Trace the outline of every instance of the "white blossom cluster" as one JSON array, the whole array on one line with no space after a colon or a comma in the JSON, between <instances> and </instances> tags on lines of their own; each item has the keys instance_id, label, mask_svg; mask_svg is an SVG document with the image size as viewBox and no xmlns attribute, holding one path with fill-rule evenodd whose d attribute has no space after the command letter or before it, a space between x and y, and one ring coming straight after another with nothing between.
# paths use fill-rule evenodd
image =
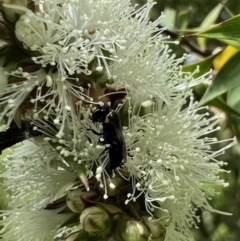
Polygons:
<instances>
[{"instance_id":1,"label":"white blossom cluster","mask_svg":"<svg viewBox=\"0 0 240 241\"><path fill-rule=\"evenodd\" d=\"M1 129L7 130L26 101L31 107L24 112L25 117L33 123L36 129L44 135L39 140L25 140L12 148L8 156L3 159L4 170L0 175L4 180L4 188L10 191L10 210L2 211L0 224L3 228L0 235L3 241L30 240L44 241L53 240L57 231L71 216L60 209L50 210L46 209L47 205L62 197L81 180L88 191L89 185L86 180L95 179L103 190L104 199L108 199L108 185L114 190L114 184L107 182L115 175L119 175L132 185L132 190L127 194L126 205L131 201L136 202L144 197L146 210L148 214L161 220L166 224L166 234L165 241L194 241L189 228L196 225L199 220L195 213L196 208L215 212L207 200L216 193L205 184L228 186L218 175L226 170L221 167L226 164L216 158L233 145L234 140L225 140L227 144L222 149L215 151L211 150L211 145L221 143L215 138L205 136L219 129L217 116L209 117L206 108L197 108L192 96L190 88L204 80L207 75L194 79L194 73L184 73L181 67L184 57L177 59L167 45L167 38L161 35L163 30L158 27L163 16L154 21L149 21L149 12L155 3L149 0L141 9L132 5L130 0L64 0L60 1L50 0L32 1L38 8L33 11L28 8L25 1L5 1L2 5L9 18L17 13L21 15L15 25L15 35L18 42L26 52L31 53L31 59L34 65L27 68L18 67L12 71L5 67L0 67L0 117ZM103 92L98 98L91 96L91 92L103 80L114 89L124 88L125 98L116 111L127 109L127 126L123 126L123 135L126 143L127 161L112 173L108 171L109 158L107 153L98 158L105 147L99 144L99 138L90 129L101 132L101 125L94 124L90 118L95 104L102 103L103 98L109 96ZM94 75L95 82L89 82L85 88L82 84L86 78ZM128 172L128 177L124 176L124 172Z\"/></svg>"}]
</instances>

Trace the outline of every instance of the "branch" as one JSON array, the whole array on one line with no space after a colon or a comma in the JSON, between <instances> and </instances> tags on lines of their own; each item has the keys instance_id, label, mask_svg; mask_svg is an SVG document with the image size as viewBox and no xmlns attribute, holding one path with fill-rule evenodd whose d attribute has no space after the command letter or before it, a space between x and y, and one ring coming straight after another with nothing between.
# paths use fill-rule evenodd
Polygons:
<instances>
[{"instance_id":1,"label":"branch","mask_svg":"<svg viewBox=\"0 0 240 241\"><path fill-rule=\"evenodd\" d=\"M188 47L191 51L196 53L202 56L203 57L207 57L211 55L211 52L207 50L208 51L203 51L195 45L190 42L185 38L181 38L181 37L177 32L172 32L174 31L168 30L167 29L162 32L166 34L167 35L169 35L172 39L176 40L180 38L182 39L181 40L181 44L182 44ZM163 26L159 25L160 28L164 28Z\"/></svg>"}]
</instances>

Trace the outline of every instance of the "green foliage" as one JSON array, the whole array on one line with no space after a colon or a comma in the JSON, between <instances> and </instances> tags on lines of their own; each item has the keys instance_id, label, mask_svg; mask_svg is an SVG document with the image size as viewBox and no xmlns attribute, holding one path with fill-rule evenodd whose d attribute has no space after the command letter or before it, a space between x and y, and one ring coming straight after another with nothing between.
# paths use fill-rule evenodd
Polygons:
<instances>
[{"instance_id":1,"label":"green foliage","mask_svg":"<svg viewBox=\"0 0 240 241\"><path fill-rule=\"evenodd\" d=\"M240 91L240 84L239 84L234 88L232 88L232 89L228 91L227 98L227 104L240 113L240 99L239 95Z\"/></svg>"},{"instance_id":2,"label":"green foliage","mask_svg":"<svg viewBox=\"0 0 240 241\"><path fill-rule=\"evenodd\" d=\"M205 38L209 38L216 39L222 41L239 49L240 47L240 14L238 15L233 17L223 22L218 24L213 27L201 32L197 33L191 36L195 36Z\"/></svg>"},{"instance_id":3,"label":"green foliage","mask_svg":"<svg viewBox=\"0 0 240 241\"><path fill-rule=\"evenodd\" d=\"M211 10L209 14L205 17L200 26L200 30L203 30L209 28L209 26L210 26L215 23L220 14L222 10L223 6L222 4L219 4ZM201 48L202 49L206 49L206 39L204 38L198 38L198 43Z\"/></svg>"},{"instance_id":4,"label":"green foliage","mask_svg":"<svg viewBox=\"0 0 240 241\"><path fill-rule=\"evenodd\" d=\"M202 98L200 105L202 105L215 98L227 92L240 84L240 56L240 52L238 52L224 65L216 76L214 80L211 84L206 92Z\"/></svg>"}]
</instances>

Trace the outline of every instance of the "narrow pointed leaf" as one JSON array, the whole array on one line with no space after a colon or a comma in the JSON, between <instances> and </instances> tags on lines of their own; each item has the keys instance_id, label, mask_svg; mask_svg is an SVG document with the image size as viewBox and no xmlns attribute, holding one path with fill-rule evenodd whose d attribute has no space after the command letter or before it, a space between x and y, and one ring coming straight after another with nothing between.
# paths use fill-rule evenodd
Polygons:
<instances>
[{"instance_id":1,"label":"narrow pointed leaf","mask_svg":"<svg viewBox=\"0 0 240 241\"><path fill-rule=\"evenodd\" d=\"M192 36L207 38L211 38L220 40L228 43L228 41L230 41L229 44L230 44L238 48L240 48L240 14L220 23L209 29L202 32L191 35L189 35L189 37Z\"/></svg>"},{"instance_id":2,"label":"narrow pointed leaf","mask_svg":"<svg viewBox=\"0 0 240 241\"><path fill-rule=\"evenodd\" d=\"M223 6L224 5L220 3L215 7L210 11L210 12L205 18L201 24L200 26L200 30L201 28L202 30L207 28L213 24L214 24L222 10ZM203 49L205 49L206 45L206 39L204 38L198 38L198 42L199 46Z\"/></svg>"},{"instance_id":3,"label":"narrow pointed leaf","mask_svg":"<svg viewBox=\"0 0 240 241\"><path fill-rule=\"evenodd\" d=\"M187 28L187 27L189 23L189 17L190 11L189 9L185 9L181 11L178 14L176 22L176 27L180 28L181 30Z\"/></svg>"},{"instance_id":4,"label":"narrow pointed leaf","mask_svg":"<svg viewBox=\"0 0 240 241\"><path fill-rule=\"evenodd\" d=\"M221 100L217 98L212 100L207 103L206 104L206 105L213 106L221 110L229 115L234 116L240 117L240 111L236 111L236 110L232 108L224 102Z\"/></svg>"},{"instance_id":5,"label":"narrow pointed leaf","mask_svg":"<svg viewBox=\"0 0 240 241\"><path fill-rule=\"evenodd\" d=\"M219 98L215 98L204 104L204 105L211 106L215 107L224 112L229 116L236 117L240 118L240 111L236 111L236 110L232 108L221 99L221 97L217 97ZM202 85L195 86L194 89L194 94L197 100L199 100L203 95L206 91L206 89L207 89L205 85L201 84Z\"/></svg>"},{"instance_id":6,"label":"narrow pointed leaf","mask_svg":"<svg viewBox=\"0 0 240 241\"><path fill-rule=\"evenodd\" d=\"M240 38L239 40L235 40L223 39L219 39L220 41L227 44L228 45L230 45L236 48L240 49Z\"/></svg>"},{"instance_id":7,"label":"narrow pointed leaf","mask_svg":"<svg viewBox=\"0 0 240 241\"><path fill-rule=\"evenodd\" d=\"M212 83L202 98L199 104L200 105L202 105L208 102L218 96L222 94L227 92L236 86L238 86L240 82L240 51L239 51L222 67Z\"/></svg>"},{"instance_id":8,"label":"narrow pointed leaf","mask_svg":"<svg viewBox=\"0 0 240 241\"><path fill-rule=\"evenodd\" d=\"M230 107L239 112L240 112L240 84L228 92L227 99L227 103Z\"/></svg>"},{"instance_id":9,"label":"narrow pointed leaf","mask_svg":"<svg viewBox=\"0 0 240 241\"><path fill-rule=\"evenodd\" d=\"M214 24L218 17L221 12L222 8L223 8L223 4L221 3L220 3L215 7L213 8L205 18L201 24L200 27L202 29L207 28L211 25Z\"/></svg>"}]
</instances>

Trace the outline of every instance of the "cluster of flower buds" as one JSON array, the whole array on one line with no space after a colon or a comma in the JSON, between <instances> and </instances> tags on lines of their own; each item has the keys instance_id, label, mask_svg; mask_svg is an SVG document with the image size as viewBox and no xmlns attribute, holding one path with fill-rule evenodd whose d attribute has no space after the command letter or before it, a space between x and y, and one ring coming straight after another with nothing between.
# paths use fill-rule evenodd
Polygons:
<instances>
[{"instance_id":1,"label":"cluster of flower buds","mask_svg":"<svg viewBox=\"0 0 240 241\"><path fill-rule=\"evenodd\" d=\"M113 205L107 204L101 199L101 195L98 195L97 192L88 192L77 189L68 192L66 199L67 206L72 212L80 214L79 225L83 228L67 235L67 241L73 240L77 241L84 237L88 240L89 237L95 237L99 240L142 241L146 241L150 240L155 241L164 241L166 233L166 223L146 216L143 217L138 220L120 209L120 208ZM137 210L133 210L134 206L129 206L130 210L133 212L132 215L136 214ZM116 195L114 199L118 198Z\"/></svg>"}]
</instances>

